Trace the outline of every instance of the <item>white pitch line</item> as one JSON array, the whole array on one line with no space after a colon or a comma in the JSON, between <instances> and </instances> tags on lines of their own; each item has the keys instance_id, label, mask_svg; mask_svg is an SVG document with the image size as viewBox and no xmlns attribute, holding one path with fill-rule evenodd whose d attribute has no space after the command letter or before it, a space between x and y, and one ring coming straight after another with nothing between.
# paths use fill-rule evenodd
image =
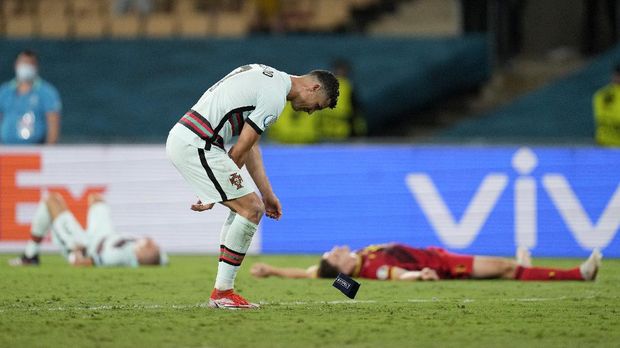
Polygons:
<instances>
[{"instance_id":1,"label":"white pitch line","mask_svg":"<svg viewBox=\"0 0 620 348\"><path fill-rule=\"evenodd\" d=\"M308 302L304 301L282 302L259 302L259 304L264 305L285 305L283 306L290 305L288 306L295 305L322 305L326 304L328 305L351 304L358 304L375 303L379 302L375 300L341 300L339 301L312 301Z\"/></svg>"},{"instance_id":2,"label":"white pitch line","mask_svg":"<svg viewBox=\"0 0 620 348\"><path fill-rule=\"evenodd\" d=\"M480 299L457 299L425 298L411 299L398 301L358 300L315 301L270 302L264 301L258 303L262 306L310 306L333 305L385 304L402 303L422 303L445 302L462 303L485 302L532 302L561 301L579 299L592 299L597 296L592 295L579 297L559 296L561 297L521 298L493 299L492 298ZM0 313L14 311L32 312L49 311L99 311L122 310L149 310L164 309L183 310L199 308L208 308L208 303L200 303L196 304L175 304L165 305L159 304L129 305L107 304L96 306L81 306L59 307L52 307L48 308L38 307L11 306L0 308Z\"/></svg>"}]
</instances>

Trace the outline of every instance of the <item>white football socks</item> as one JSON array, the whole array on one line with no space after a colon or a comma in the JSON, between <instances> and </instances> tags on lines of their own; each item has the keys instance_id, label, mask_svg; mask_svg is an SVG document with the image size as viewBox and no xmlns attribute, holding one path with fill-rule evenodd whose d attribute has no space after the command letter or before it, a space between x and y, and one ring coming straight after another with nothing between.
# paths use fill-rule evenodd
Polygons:
<instances>
[{"instance_id":1,"label":"white football socks","mask_svg":"<svg viewBox=\"0 0 620 348\"><path fill-rule=\"evenodd\" d=\"M31 236L37 238L43 238L47 234L51 227L52 221L49 211L46 204L45 204L44 200L41 200L35 212L31 225ZM24 253L25 257L32 258L40 252L40 242L37 242L32 239L27 242L27 244Z\"/></svg>"},{"instance_id":2,"label":"white football socks","mask_svg":"<svg viewBox=\"0 0 620 348\"><path fill-rule=\"evenodd\" d=\"M232 211L230 211L229 215L223 225L220 234L220 247L224 245L226 241L226 238L231 225L234 220L236 213Z\"/></svg>"},{"instance_id":3,"label":"white football socks","mask_svg":"<svg viewBox=\"0 0 620 348\"><path fill-rule=\"evenodd\" d=\"M215 284L216 290L226 290L234 288L234 282L237 272L250 245L253 236L257 229L258 225L251 222L239 214L237 214L231 219L231 215L227 220L232 220L229 227L224 242L221 247L220 257L218 267L218 271Z\"/></svg>"}]
</instances>

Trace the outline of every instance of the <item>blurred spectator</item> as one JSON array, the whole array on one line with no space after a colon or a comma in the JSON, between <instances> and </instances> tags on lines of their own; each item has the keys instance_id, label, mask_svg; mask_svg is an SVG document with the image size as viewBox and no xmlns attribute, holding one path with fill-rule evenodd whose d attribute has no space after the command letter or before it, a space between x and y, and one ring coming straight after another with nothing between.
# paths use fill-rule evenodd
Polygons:
<instances>
[{"instance_id":1,"label":"blurred spectator","mask_svg":"<svg viewBox=\"0 0 620 348\"><path fill-rule=\"evenodd\" d=\"M497 60L502 63L508 62L519 54L522 51L524 27L523 23L525 11L527 4L527 0L508 0L502 1L480 0L461 0L460 3L462 19L461 17L462 28L465 33L487 32L491 32L494 42L494 48Z\"/></svg>"},{"instance_id":2,"label":"blurred spectator","mask_svg":"<svg viewBox=\"0 0 620 348\"><path fill-rule=\"evenodd\" d=\"M334 75L338 78L340 85L340 94L337 105L334 109L324 109L316 112L313 117L317 118L320 124L320 133L322 140L332 141L345 140L351 137L365 135L366 131L366 126L365 121L360 115L354 88L350 79L351 68L348 61L341 59L337 59L332 63Z\"/></svg>"},{"instance_id":3,"label":"blurred spectator","mask_svg":"<svg viewBox=\"0 0 620 348\"><path fill-rule=\"evenodd\" d=\"M584 54L595 54L603 51L610 47L618 41L618 0L583 0L584 9L583 16L583 26L582 47Z\"/></svg>"},{"instance_id":4,"label":"blurred spectator","mask_svg":"<svg viewBox=\"0 0 620 348\"><path fill-rule=\"evenodd\" d=\"M114 6L114 10L115 14L119 15L123 15L132 12L137 12L140 16L144 16L149 14L153 8L152 0L116 0Z\"/></svg>"},{"instance_id":5,"label":"blurred spectator","mask_svg":"<svg viewBox=\"0 0 620 348\"><path fill-rule=\"evenodd\" d=\"M45 143L52 144L57 142L60 132L60 122L61 102L59 94L55 87L38 76L38 57L36 53L28 49L19 53L15 62L15 79L4 83L0 87L0 118L1 122L0 143L11 144L40 144Z\"/></svg>"},{"instance_id":6,"label":"blurred spectator","mask_svg":"<svg viewBox=\"0 0 620 348\"><path fill-rule=\"evenodd\" d=\"M302 144L315 143L320 141L319 119L315 115L310 116L305 111L295 111L288 101L277 122L272 125L268 132L269 138L277 142L291 144ZM313 114L318 114L318 111Z\"/></svg>"},{"instance_id":7,"label":"blurred spectator","mask_svg":"<svg viewBox=\"0 0 620 348\"><path fill-rule=\"evenodd\" d=\"M620 63L614 69L611 83L600 89L595 93L593 99L594 117L596 130L595 135L596 142L600 145L609 146L620 146Z\"/></svg>"},{"instance_id":8,"label":"blurred spectator","mask_svg":"<svg viewBox=\"0 0 620 348\"><path fill-rule=\"evenodd\" d=\"M353 87L349 77L351 69L348 62L338 58L332 64L333 72L340 84L340 95L335 109L326 109L315 111L310 117L305 111L294 111L288 102L278 121L269 130L269 138L280 143L295 144L314 143L322 141L342 141L354 136L361 136L366 134L366 122L360 115Z\"/></svg>"},{"instance_id":9,"label":"blurred spectator","mask_svg":"<svg viewBox=\"0 0 620 348\"><path fill-rule=\"evenodd\" d=\"M282 15L282 4L280 0L253 0L255 4L255 18L253 19L252 32L259 33L283 32L285 30Z\"/></svg>"}]
</instances>

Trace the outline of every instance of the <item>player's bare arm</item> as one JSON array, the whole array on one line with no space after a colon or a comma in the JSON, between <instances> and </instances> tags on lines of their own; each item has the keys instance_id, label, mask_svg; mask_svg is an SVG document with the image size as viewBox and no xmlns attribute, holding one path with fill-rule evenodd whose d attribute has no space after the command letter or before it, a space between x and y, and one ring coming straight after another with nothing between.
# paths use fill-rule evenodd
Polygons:
<instances>
[{"instance_id":1,"label":"player's bare arm","mask_svg":"<svg viewBox=\"0 0 620 348\"><path fill-rule=\"evenodd\" d=\"M392 267L392 278L390 278L394 280L415 281L435 281L440 279L436 271L430 268L426 267L419 271L408 271L404 269L397 267Z\"/></svg>"},{"instance_id":2,"label":"player's bare arm","mask_svg":"<svg viewBox=\"0 0 620 348\"><path fill-rule=\"evenodd\" d=\"M274 219L279 219L282 215L282 210L280 202L273 190L265 170L260 149L258 144L255 144L250 150L247 159L246 166L249 173L260 191L265 207L265 211L267 216Z\"/></svg>"},{"instance_id":3,"label":"player's bare arm","mask_svg":"<svg viewBox=\"0 0 620 348\"><path fill-rule=\"evenodd\" d=\"M285 267L278 267L272 266L268 264L262 263L257 263L252 266L250 271L253 276L260 278L266 278L272 276L295 279L312 278L316 277L317 266L312 266L306 269L301 268Z\"/></svg>"},{"instance_id":4,"label":"player's bare arm","mask_svg":"<svg viewBox=\"0 0 620 348\"><path fill-rule=\"evenodd\" d=\"M241 168L245 165L250 151L254 145L258 143L260 136L250 125L246 123L243 128L237 142L230 150L228 154L238 167Z\"/></svg>"},{"instance_id":5,"label":"player's bare arm","mask_svg":"<svg viewBox=\"0 0 620 348\"><path fill-rule=\"evenodd\" d=\"M86 250L83 246L78 246L70 253L68 258L69 262L72 266L81 267L89 267L94 265L94 262L92 258L86 256Z\"/></svg>"},{"instance_id":6,"label":"player's bare arm","mask_svg":"<svg viewBox=\"0 0 620 348\"><path fill-rule=\"evenodd\" d=\"M47 128L46 143L53 144L57 143L59 137L60 131L60 114L57 112L49 112L46 114L47 124Z\"/></svg>"}]
</instances>

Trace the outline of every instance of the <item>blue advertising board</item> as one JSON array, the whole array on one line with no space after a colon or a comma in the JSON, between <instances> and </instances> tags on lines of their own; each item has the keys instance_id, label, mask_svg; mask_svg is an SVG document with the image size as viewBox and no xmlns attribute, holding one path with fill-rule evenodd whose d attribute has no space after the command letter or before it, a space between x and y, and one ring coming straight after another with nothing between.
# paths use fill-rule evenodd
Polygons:
<instances>
[{"instance_id":1,"label":"blue advertising board","mask_svg":"<svg viewBox=\"0 0 620 348\"><path fill-rule=\"evenodd\" d=\"M279 221L265 219L262 228L262 253L318 253L328 250L334 245L348 245L353 248L393 241L418 246L440 246L456 252L510 256L518 245L530 248L534 256L553 257L585 257L595 247L601 248L606 257L620 257L620 151L594 148L524 147L386 146L334 146L311 147L265 147L263 151L266 169L283 207L283 218Z\"/></svg>"}]
</instances>

